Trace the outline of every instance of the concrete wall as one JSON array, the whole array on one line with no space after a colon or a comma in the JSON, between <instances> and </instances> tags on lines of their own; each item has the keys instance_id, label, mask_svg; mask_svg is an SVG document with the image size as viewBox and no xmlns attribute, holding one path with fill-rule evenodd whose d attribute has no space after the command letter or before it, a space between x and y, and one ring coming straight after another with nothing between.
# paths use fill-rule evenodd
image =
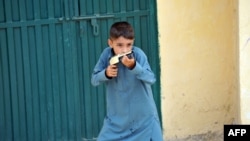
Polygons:
<instances>
[{"instance_id":1,"label":"concrete wall","mask_svg":"<svg viewBox=\"0 0 250 141\"><path fill-rule=\"evenodd\" d=\"M240 55L240 81L241 99L240 97L241 105L241 122L244 124L250 124L250 107L249 103L250 99L250 16L249 12L250 6L250 1L248 0L240 0L239 3L239 35Z\"/></svg>"},{"instance_id":2,"label":"concrete wall","mask_svg":"<svg viewBox=\"0 0 250 141\"><path fill-rule=\"evenodd\" d=\"M239 89L238 50L238 27L237 18L238 5L237 0L190 0L186 1L178 0L157 0L158 10L159 42L160 47L161 69L162 118L163 119L164 137L166 141L187 141L191 140L214 141L223 141L223 124L237 123L239 121L238 114Z\"/></svg>"}]
</instances>

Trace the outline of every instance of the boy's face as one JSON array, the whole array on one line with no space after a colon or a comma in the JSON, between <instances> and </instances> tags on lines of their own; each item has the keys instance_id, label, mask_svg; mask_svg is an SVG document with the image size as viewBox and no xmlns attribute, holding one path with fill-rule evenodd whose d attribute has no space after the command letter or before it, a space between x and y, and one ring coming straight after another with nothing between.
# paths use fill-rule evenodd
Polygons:
<instances>
[{"instance_id":1,"label":"boy's face","mask_svg":"<svg viewBox=\"0 0 250 141\"><path fill-rule=\"evenodd\" d=\"M108 43L111 48L113 48L114 52L116 55L119 54L128 52L132 50L133 42L134 44L134 39L127 39L122 36L116 39L108 39Z\"/></svg>"}]
</instances>

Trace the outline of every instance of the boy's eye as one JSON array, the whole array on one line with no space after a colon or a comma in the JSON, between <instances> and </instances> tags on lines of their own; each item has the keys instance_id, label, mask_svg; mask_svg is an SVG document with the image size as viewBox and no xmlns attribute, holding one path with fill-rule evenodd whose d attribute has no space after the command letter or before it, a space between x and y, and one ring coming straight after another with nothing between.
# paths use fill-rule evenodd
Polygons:
<instances>
[{"instance_id":1,"label":"boy's eye","mask_svg":"<svg viewBox=\"0 0 250 141\"><path fill-rule=\"evenodd\" d=\"M124 45L120 44L117 44L117 46L122 47Z\"/></svg>"}]
</instances>

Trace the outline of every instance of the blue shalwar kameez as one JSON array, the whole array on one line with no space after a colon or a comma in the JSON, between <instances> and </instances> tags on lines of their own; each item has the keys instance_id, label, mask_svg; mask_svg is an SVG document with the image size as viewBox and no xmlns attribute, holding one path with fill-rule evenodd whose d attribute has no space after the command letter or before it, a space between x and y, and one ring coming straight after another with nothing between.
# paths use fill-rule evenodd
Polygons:
<instances>
[{"instance_id":1,"label":"blue shalwar kameez","mask_svg":"<svg viewBox=\"0 0 250 141\"><path fill-rule=\"evenodd\" d=\"M98 136L98 141L162 141L162 133L160 125L157 111L155 103L153 97L152 93L151 86L155 81L155 77L153 72L152 72L146 56L144 52L138 47L133 47L133 56L136 61L135 67L131 70L124 66L121 62L117 64L118 68L118 73L117 77L113 78L108 78L105 74L105 70L109 64L109 60L114 54L112 48L108 47L103 50L103 51L94 69L92 76L92 85L96 86L105 82L106 88L107 114L104 120L103 126Z\"/></svg>"}]
</instances>

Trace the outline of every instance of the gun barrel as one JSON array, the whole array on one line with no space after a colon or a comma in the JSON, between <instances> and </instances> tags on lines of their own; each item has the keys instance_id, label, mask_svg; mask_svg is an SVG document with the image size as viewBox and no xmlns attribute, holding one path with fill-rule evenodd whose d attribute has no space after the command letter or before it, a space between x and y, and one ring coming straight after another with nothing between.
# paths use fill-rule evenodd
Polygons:
<instances>
[{"instance_id":1,"label":"gun barrel","mask_svg":"<svg viewBox=\"0 0 250 141\"><path fill-rule=\"evenodd\" d=\"M111 58L109 63L112 65L113 64L119 63L120 56L121 57L123 57L124 56L132 53L132 51L130 51L128 52L116 55Z\"/></svg>"},{"instance_id":2,"label":"gun barrel","mask_svg":"<svg viewBox=\"0 0 250 141\"><path fill-rule=\"evenodd\" d=\"M127 55L133 52L131 51L117 55L120 57Z\"/></svg>"}]
</instances>

